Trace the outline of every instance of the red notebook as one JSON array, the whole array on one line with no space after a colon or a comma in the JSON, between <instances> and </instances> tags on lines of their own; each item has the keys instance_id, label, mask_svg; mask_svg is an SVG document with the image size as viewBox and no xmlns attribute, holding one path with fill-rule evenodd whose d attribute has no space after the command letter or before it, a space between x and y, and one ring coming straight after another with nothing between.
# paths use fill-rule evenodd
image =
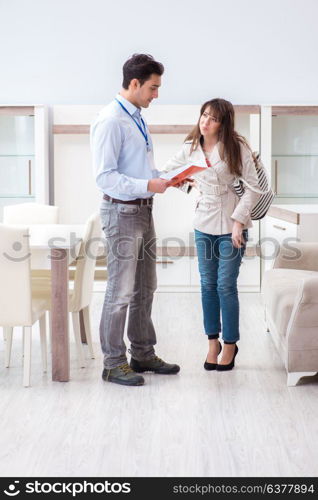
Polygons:
<instances>
[{"instance_id":1,"label":"red notebook","mask_svg":"<svg viewBox=\"0 0 318 500\"><path fill-rule=\"evenodd\" d=\"M168 186L173 186L178 184L194 174L198 173L202 171L206 170L207 167L203 167L194 165L187 165L182 167L172 170L167 173L162 174L160 177L170 181L169 182Z\"/></svg>"}]
</instances>

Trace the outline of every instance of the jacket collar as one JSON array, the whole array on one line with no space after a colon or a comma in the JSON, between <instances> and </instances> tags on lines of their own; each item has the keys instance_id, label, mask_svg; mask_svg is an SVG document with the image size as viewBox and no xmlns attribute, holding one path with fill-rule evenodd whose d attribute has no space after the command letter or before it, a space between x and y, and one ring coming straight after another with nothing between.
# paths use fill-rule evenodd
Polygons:
<instances>
[{"instance_id":1,"label":"jacket collar","mask_svg":"<svg viewBox=\"0 0 318 500\"><path fill-rule=\"evenodd\" d=\"M221 161L222 161L220 155L220 147L221 145L220 140L214 147L212 151L212 153L210 157L210 161L212 165L213 166L214 166ZM200 144L199 150L202 156L205 158L205 156L202 148Z\"/></svg>"},{"instance_id":2,"label":"jacket collar","mask_svg":"<svg viewBox=\"0 0 318 500\"><path fill-rule=\"evenodd\" d=\"M220 153L220 149L221 145L220 140L215 146L212 152L212 154L210 159L212 166L213 166L221 161Z\"/></svg>"}]
</instances>

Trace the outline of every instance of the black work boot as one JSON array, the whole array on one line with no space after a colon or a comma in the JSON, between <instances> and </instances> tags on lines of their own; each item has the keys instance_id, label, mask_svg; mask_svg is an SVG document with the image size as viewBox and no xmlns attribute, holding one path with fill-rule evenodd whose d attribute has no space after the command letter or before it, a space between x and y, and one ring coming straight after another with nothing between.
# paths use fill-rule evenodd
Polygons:
<instances>
[{"instance_id":1,"label":"black work boot","mask_svg":"<svg viewBox=\"0 0 318 500\"><path fill-rule=\"evenodd\" d=\"M139 386L144 384L144 378L133 371L127 363L124 364L112 369L104 369L102 375L103 380L123 385L134 386Z\"/></svg>"},{"instance_id":2,"label":"black work boot","mask_svg":"<svg viewBox=\"0 0 318 500\"><path fill-rule=\"evenodd\" d=\"M151 359L143 361L138 361L132 358L131 357L130 366L134 372L139 373L149 371L159 374L175 374L179 372L180 368L177 364L168 364L158 357L154 355Z\"/></svg>"}]
</instances>

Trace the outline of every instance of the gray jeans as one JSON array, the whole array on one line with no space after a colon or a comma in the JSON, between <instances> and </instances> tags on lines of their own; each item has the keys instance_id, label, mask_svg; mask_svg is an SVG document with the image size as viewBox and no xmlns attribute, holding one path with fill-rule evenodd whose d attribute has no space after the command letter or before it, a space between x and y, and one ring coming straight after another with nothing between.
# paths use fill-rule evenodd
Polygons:
<instances>
[{"instance_id":1,"label":"gray jeans","mask_svg":"<svg viewBox=\"0 0 318 500\"><path fill-rule=\"evenodd\" d=\"M127 362L126 353L126 346L123 339L128 306L129 312L127 333L131 346L131 356L138 361L151 358L154 354L154 346L156 342L156 334L151 318L153 295L157 285L156 274L156 246L155 233L151 207L147 206L113 203L103 200L100 210L103 230L106 236L108 281L104 302L100 326L100 335L101 345L104 356L104 365L107 370Z\"/></svg>"}]
</instances>

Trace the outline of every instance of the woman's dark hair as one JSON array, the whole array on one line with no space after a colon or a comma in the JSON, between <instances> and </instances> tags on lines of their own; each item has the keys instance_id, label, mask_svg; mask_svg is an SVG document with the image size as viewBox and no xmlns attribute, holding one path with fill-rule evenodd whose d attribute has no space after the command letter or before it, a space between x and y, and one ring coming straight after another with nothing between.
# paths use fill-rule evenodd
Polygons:
<instances>
[{"instance_id":1,"label":"woman's dark hair","mask_svg":"<svg viewBox=\"0 0 318 500\"><path fill-rule=\"evenodd\" d=\"M192 141L191 149L191 153L199 147L203 145L203 137L201 134L199 125L201 116L208 107L210 112L221 124L219 131L218 141L222 144L219 150L221 159L227 162L231 173L239 176L241 174L242 166L241 151L240 147L242 144L250 149L248 144L245 138L237 133L234 128L234 122L235 114L233 105L228 101L218 98L205 102L202 106L200 112L200 116L197 124L184 141Z\"/></svg>"},{"instance_id":2,"label":"woman's dark hair","mask_svg":"<svg viewBox=\"0 0 318 500\"><path fill-rule=\"evenodd\" d=\"M123 83L122 85L124 89L128 89L131 80L135 78L139 80L141 86L148 80L150 79L151 74L155 74L161 76L164 71L164 66L160 63L154 60L152 56L148 54L134 54L124 63L123 70Z\"/></svg>"}]
</instances>

